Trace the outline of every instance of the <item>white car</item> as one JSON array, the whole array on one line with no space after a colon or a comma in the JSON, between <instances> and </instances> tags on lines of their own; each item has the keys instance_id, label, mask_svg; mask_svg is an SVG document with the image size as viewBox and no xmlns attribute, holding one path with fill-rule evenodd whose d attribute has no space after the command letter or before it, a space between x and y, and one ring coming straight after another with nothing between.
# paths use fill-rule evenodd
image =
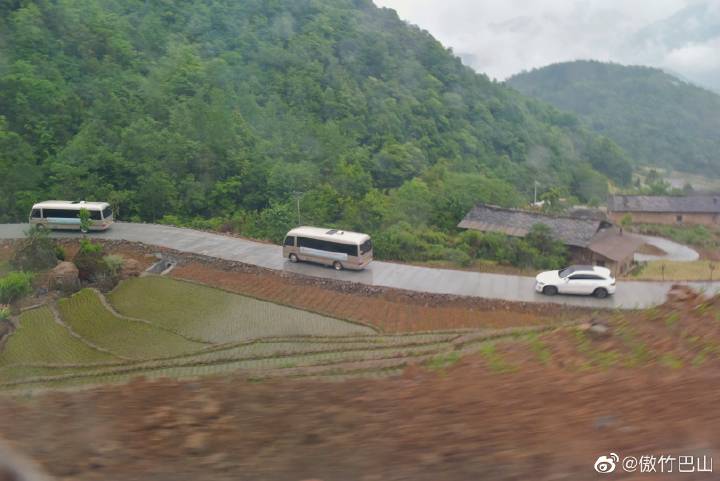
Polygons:
<instances>
[{"instance_id":1,"label":"white car","mask_svg":"<svg viewBox=\"0 0 720 481\"><path fill-rule=\"evenodd\" d=\"M610 270L604 267L584 265L575 265L559 270L542 272L536 276L536 291L546 295L565 294L593 295L599 298L603 298L615 293L616 281Z\"/></svg>"}]
</instances>

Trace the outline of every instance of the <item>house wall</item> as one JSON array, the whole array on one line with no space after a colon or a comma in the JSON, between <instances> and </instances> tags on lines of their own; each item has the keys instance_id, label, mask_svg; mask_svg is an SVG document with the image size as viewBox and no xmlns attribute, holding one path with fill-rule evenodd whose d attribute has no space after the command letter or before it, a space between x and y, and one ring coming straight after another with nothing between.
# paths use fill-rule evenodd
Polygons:
<instances>
[{"instance_id":1,"label":"house wall","mask_svg":"<svg viewBox=\"0 0 720 481\"><path fill-rule=\"evenodd\" d=\"M634 223L666 224L669 225L703 225L709 227L720 227L720 214L716 213L689 213L659 213L637 212L609 212L608 217L614 223L619 225L626 214L630 214ZM678 216L681 216L681 220L678 220Z\"/></svg>"},{"instance_id":2,"label":"house wall","mask_svg":"<svg viewBox=\"0 0 720 481\"><path fill-rule=\"evenodd\" d=\"M578 264L597 265L607 267L616 276L626 273L632 268L634 258L633 254L620 261L613 260L585 248L575 247L570 246L569 249L572 264Z\"/></svg>"}]
</instances>

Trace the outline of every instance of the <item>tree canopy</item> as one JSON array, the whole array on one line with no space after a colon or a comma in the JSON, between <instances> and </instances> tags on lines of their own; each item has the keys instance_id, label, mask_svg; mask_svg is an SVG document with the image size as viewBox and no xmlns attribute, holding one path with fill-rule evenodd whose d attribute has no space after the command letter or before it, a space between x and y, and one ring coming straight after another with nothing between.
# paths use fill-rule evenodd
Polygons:
<instances>
[{"instance_id":1,"label":"tree canopy","mask_svg":"<svg viewBox=\"0 0 720 481\"><path fill-rule=\"evenodd\" d=\"M381 232L403 220L409 228L450 232L473 203L482 201L516 207L529 198L535 181L586 201L602 199L607 189L607 176L623 183L629 166L622 150L614 142L591 133L575 118L472 71L427 32L402 22L393 10L377 8L370 0L209 0L204 2L145 0L0 1L0 221L24 219L32 203L46 198L108 200L122 219L180 222L200 227L231 228L250 235L275 239L296 222L295 203L299 195L303 222Z\"/></svg>"}]
</instances>

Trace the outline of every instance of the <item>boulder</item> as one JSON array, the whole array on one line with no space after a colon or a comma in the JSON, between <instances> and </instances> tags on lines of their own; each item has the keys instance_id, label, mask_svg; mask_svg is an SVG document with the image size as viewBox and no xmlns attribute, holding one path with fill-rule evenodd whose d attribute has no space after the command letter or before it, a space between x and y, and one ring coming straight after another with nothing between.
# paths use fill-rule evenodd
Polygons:
<instances>
[{"instance_id":1,"label":"boulder","mask_svg":"<svg viewBox=\"0 0 720 481\"><path fill-rule=\"evenodd\" d=\"M138 277L142 273L142 269L140 264L136 259L124 258L120 272L120 279L126 279L132 277Z\"/></svg>"},{"instance_id":2,"label":"boulder","mask_svg":"<svg viewBox=\"0 0 720 481\"><path fill-rule=\"evenodd\" d=\"M79 271L75 264L71 262L63 261L51 270L49 278L49 289L67 291L72 292L80 288Z\"/></svg>"}]
</instances>

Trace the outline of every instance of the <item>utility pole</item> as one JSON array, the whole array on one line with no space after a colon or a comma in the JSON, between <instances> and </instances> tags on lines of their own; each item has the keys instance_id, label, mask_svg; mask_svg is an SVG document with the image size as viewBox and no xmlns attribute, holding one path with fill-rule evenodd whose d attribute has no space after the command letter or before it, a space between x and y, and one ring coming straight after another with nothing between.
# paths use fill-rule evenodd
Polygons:
<instances>
[{"instance_id":1,"label":"utility pole","mask_svg":"<svg viewBox=\"0 0 720 481\"><path fill-rule=\"evenodd\" d=\"M534 180L534 205L538 204L537 203L537 191L538 181L536 180Z\"/></svg>"},{"instance_id":2,"label":"utility pole","mask_svg":"<svg viewBox=\"0 0 720 481\"><path fill-rule=\"evenodd\" d=\"M301 225L300 206L300 200L301 198L304 194L304 192L294 191L293 194L294 195L296 199L296 204L297 212L298 224L296 225L300 226Z\"/></svg>"}]
</instances>

